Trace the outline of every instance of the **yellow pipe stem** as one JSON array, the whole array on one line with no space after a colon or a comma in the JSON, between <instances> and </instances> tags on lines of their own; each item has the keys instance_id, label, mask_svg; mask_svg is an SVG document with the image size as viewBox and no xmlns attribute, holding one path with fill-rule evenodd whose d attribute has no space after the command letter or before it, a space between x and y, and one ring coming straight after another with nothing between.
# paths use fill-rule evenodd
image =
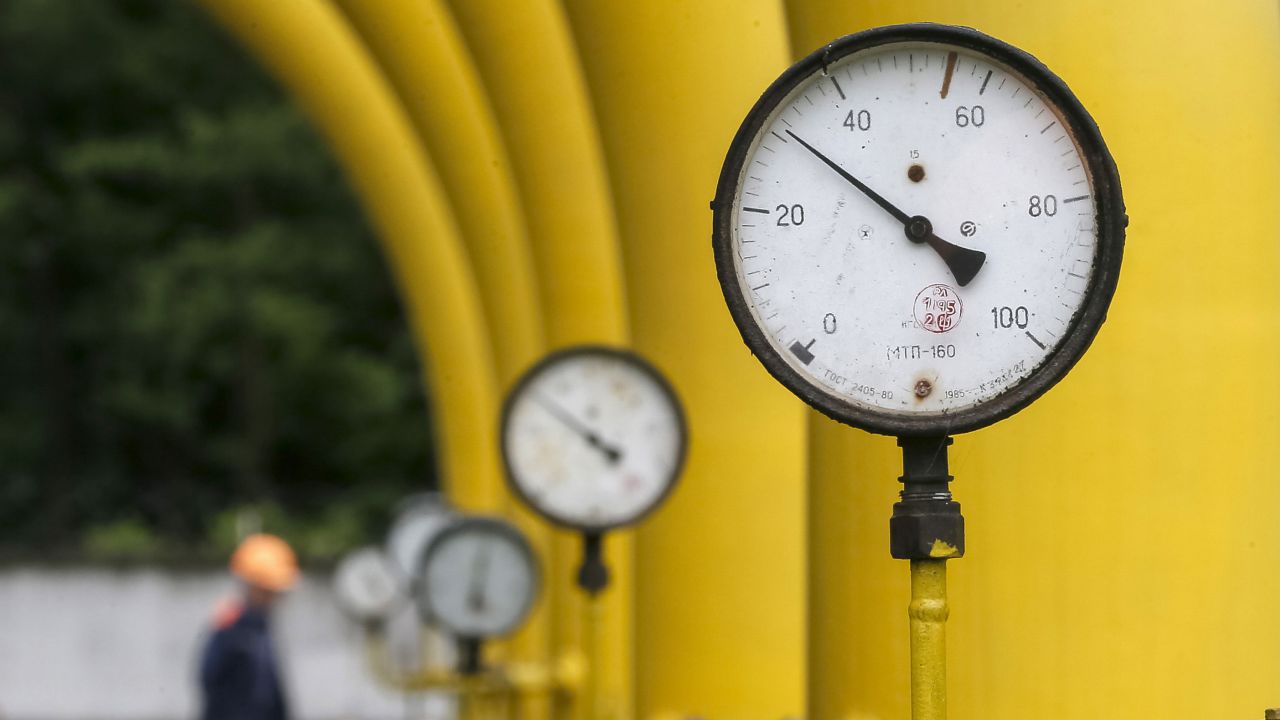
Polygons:
<instances>
[{"instance_id":1,"label":"yellow pipe stem","mask_svg":"<svg viewBox=\"0 0 1280 720\"><path fill-rule=\"evenodd\" d=\"M604 636L604 620L603 616L604 602L601 594L588 594L583 605L583 619L582 641L587 660L587 671L584 695L585 717L594 720L616 720L616 715L608 710L605 703L603 677L607 667L605 663L606 651L602 643Z\"/></svg>"},{"instance_id":2,"label":"yellow pipe stem","mask_svg":"<svg viewBox=\"0 0 1280 720\"><path fill-rule=\"evenodd\" d=\"M521 204L503 142L483 84L449 9L440 0L337 0L339 5L380 63L407 110L421 141L436 161L470 255L489 322L499 388L503 390L543 353L543 329L535 270ZM541 558L549 557L552 542L549 527L536 520L499 485L483 489L484 506L466 506L466 493L455 494L466 510L503 511L515 518ZM507 645L513 662L549 665L551 604L542 601ZM534 720L550 716L550 698L539 688L525 688L520 701L524 717ZM486 408L497 425L498 405Z\"/></svg>"},{"instance_id":3,"label":"yellow pipe stem","mask_svg":"<svg viewBox=\"0 0 1280 720\"><path fill-rule=\"evenodd\" d=\"M628 341L621 252L603 152L582 69L565 12L558 0L448 0L483 82L506 147L527 218L550 348L593 341L622 346ZM629 720L632 701L632 648L633 549L631 532L611 532L604 550L613 581L603 601L602 661L591 670L601 676L603 703L620 720ZM553 648L559 665L580 666L585 653L581 634L584 605L573 583L582 551L579 533L556 531L547 569L549 579L545 590L552 613ZM558 716L589 720L580 694L568 699Z\"/></svg>"},{"instance_id":4,"label":"yellow pipe stem","mask_svg":"<svg viewBox=\"0 0 1280 720\"><path fill-rule=\"evenodd\" d=\"M912 560L910 564L911 584L911 600L908 611L910 632L912 720L945 720L947 716L946 672L947 668L946 641L946 623L949 613L946 591L946 560Z\"/></svg>"},{"instance_id":5,"label":"yellow pipe stem","mask_svg":"<svg viewBox=\"0 0 1280 720\"><path fill-rule=\"evenodd\" d=\"M447 482L467 482L477 487L496 487L500 477L495 453L497 390L483 307L454 217L430 158L420 146L409 121L364 48L332 6L319 0L201 0L208 11L256 55L283 84L326 139L348 177L384 245L422 358L426 383L430 390L441 472Z\"/></svg>"},{"instance_id":6,"label":"yellow pipe stem","mask_svg":"<svg viewBox=\"0 0 1280 720\"><path fill-rule=\"evenodd\" d=\"M691 449L687 469L675 494L636 534L636 716L645 720L668 717L781 718L802 713L804 564L803 557L803 414L798 403L774 383L747 352L725 311L709 246L710 214L708 207L728 143L750 104L785 65L788 55L782 7L778 0L608 2L568 0L566 6L590 87L609 166L623 244L632 333L636 346L668 374L684 401L690 423Z\"/></svg>"},{"instance_id":7,"label":"yellow pipe stem","mask_svg":"<svg viewBox=\"0 0 1280 720\"><path fill-rule=\"evenodd\" d=\"M1260 650L1280 644L1280 619L1273 602L1280 590L1280 526L1268 516L1280 503L1273 448L1280 433L1280 381L1275 370L1280 351L1280 299L1273 280L1280 272L1280 58L1280 7L1272 0L1220 3L1199 0L1141 3L1083 0L1034 9L1003 0L789 0L790 26L798 56L843 33L889 23L928 20L972 26L1031 51L1066 81L1094 116L1117 162L1131 221L1119 289L1097 341L1069 377L1028 409L995 427L957 437L951 453L954 490L964 505L970 554L951 572L950 596L962 609L950 621L949 711L958 720L1012 720L1016 718L1254 717L1274 702L1280 654ZM891 441L815 420L811 437L811 543L810 718L899 718L908 715L907 623L895 599L907 593L905 572L885 551L885 533L901 457Z\"/></svg>"}]
</instances>

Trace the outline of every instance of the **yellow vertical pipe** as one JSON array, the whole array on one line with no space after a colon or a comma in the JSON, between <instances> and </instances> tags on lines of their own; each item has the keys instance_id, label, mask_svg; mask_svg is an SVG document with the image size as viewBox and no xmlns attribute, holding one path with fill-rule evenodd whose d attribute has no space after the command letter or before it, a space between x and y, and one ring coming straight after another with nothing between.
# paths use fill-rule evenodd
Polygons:
<instances>
[{"instance_id":1,"label":"yellow vertical pipe","mask_svg":"<svg viewBox=\"0 0 1280 720\"><path fill-rule=\"evenodd\" d=\"M946 594L946 559L910 561L911 599L908 609L910 631L912 720L947 720L946 652L946 623L949 613Z\"/></svg>"},{"instance_id":2,"label":"yellow vertical pipe","mask_svg":"<svg viewBox=\"0 0 1280 720\"><path fill-rule=\"evenodd\" d=\"M585 79L565 13L558 0L448 0L482 79L506 145L524 207L539 283L549 345L554 348L583 342L625 343L627 339L621 254L606 168ZM603 717L629 720L632 701L632 580L633 550L631 532L611 532L604 548L613 581L599 601L599 661L588 668L600 682ZM553 644L558 658L569 661L593 650L589 641L583 638L585 609L575 581L583 541L576 533L556 532L546 591L553 607ZM585 704L580 696L571 702L564 715L588 720Z\"/></svg>"},{"instance_id":3,"label":"yellow vertical pipe","mask_svg":"<svg viewBox=\"0 0 1280 720\"><path fill-rule=\"evenodd\" d=\"M337 2L379 62L402 101L421 139L440 171L476 274L490 328L499 388L503 390L544 351L542 320L536 278L522 207L503 142L479 76L448 8L439 0L339 0ZM513 659L547 666L550 656L550 604L542 601L512 640ZM468 510L505 510L515 518L541 557L548 557L551 544L550 530L513 501L501 485L495 485L485 505ZM521 699L525 717L546 717L549 699L541 693ZM498 405L486 408L497 425Z\"/></svg>"},{"instance_id":4,"label":"yellow vertical pipe","mask_svg":"<svg viewBox=\"0 0 1280 720\"><path fill-rule=\"evenodd\" d=\"M1033 52L1071 86L1098 122L1119 166L1131 223L1118 294L1097 342L1070 377L1029 409L998 426L957 438L952 451L953 490L965 509L969 552L951 571L950 709L953 718L993 720L1020 718L1257 717L1273 700L1280 669L1280 618L1272 600L1280 589L1280 526L1269 516L1280 500L1273 449L1280 432L1276 359L1280 349L1280 300L1273 281L1280 269L1280 16L1274 0L1229 3L1183 0L1155 4L1081 0L1038 12L1005 0L790 0L790 21L797 55L838 35L875 25L927 19L973 26ZM902 639L909 629L899 607L907 592L905 564L888 558L885 535L898 472L893 442L818 420L811 433L811 718L904 718L909 674Z\"/></svg>"},{"instance_id":5,"label":"yellow vertical pipe","mask_svg":"<svg viewBox=\"0 0 1280 720\"><path fill-rule=\"evenodd\" d=\"M426 383L430 389L443 477L463 490L495 484L500 476L493 449L496 442L492 408L497 404L495 376L481 302L451 210L429 157L419 146L409 122L369 56L341 18L328 4L319 0L201 0L209 12L243 42L286 87L330 144L385 246L424 364Z\"/></svg>"},{"instance_id":6,"label":"yellow vertical pipe","mask_svg":"<svg viewBox=\"0 0 1280 720\"><path fill-rule=\"evenodd\" d=\"M608 2L569 0L566 5L589 83L608 161L623 244L631 324L635 344L670 376L688 411L692 448L682 484L665 507L637 533L636 590L636 688L638 717L780 718L801 713L803 666L803 413L795 400L774 385L746 351L724 308L709 247L711 198L724 153L740 120L764 86L785 66L788 52L781 4L775 0Z\"/></svg>"}]
</instances>

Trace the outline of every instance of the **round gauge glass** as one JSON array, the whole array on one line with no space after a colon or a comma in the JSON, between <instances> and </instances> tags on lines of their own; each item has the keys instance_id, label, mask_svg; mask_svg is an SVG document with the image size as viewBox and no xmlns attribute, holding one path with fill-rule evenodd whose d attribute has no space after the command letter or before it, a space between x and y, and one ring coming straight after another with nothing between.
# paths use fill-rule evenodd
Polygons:
<instances>
[{"instance_id":1,"label":"round gauge glass","mask_svg":"<svg viewBox=\"0 0 1280 720\"><path fill-rule=\"evenodd\" d=\"M333 575L333 588L340 608L350 617L361 622L383 621L404 599L397 577L387 556L378 548L369 546L350 552L340 561Z\"/></svg>"},{"instance_id":2,"label":"round gauge glass","mask_svg":"<svg viewBox=\"0 0 1280 720\"><path fill-rule=\"evenodd\" d=\"M510 485L533 509L559 525L595 532L635 523L659 505L671 492L685 460L687 431L683 411L669 383L651 365L633 353L608 347L583 346L552 353L528 371L509 394L502 419L502 451Z\"/></svg>"},{"instance_id":3,"label":"round gauge glass","mask_svg":"<svg viewBox=\"0 0 1280 720\"><path fill-rule=\"evenodd\" d=\"M1031 55L974 30L942 25L916 24L875 29L839 39L792 66L768 89L750 112L730 147L716 193L713 241L720 283L735 321L750 348L780 383L835 420L876 432L898 435L952 434L982 427L1020 410L1059 380L1087 349L1102 322L1117 282L1127 221L1116 168L1094 121L1064 83Z\"/></svg>"},{"instance_id":4,"label":"round gauge glass","mask_svg":"<svg viewBox=\"0 0 1280 720\"><path fill-rule=\"evenodd\" d=\"M412 590L416 575L420 568L422 555L434 536L453 520L454 514L439 493L423 493L413 496L403 502L388 534L387 543L387 553L391 560L391 565L403 588Z\"/></svg>"},{"instance_id":5,"label":"round gauge glass","mask_svg":"<svg viewBox=\"0 0 1280 720\"><path fill-rule=\"evenodd\" d=\"M464 638L486 638L504 635L516 629L532 609L540 584L540 572L532 550L524 536L512 525L496 518L467 517L456 520L434 538L423 557L422 571L423 585L417 595L420 613L427 622L439 623L447 631Z\"/></svg>"}]
</instances>

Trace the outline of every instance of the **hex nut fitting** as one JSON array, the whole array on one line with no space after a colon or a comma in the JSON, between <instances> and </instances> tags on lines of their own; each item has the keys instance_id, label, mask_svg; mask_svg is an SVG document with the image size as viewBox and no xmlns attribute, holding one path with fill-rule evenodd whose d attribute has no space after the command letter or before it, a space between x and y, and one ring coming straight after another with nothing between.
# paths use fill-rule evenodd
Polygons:
<instances>
[{"instance_id":1,"label":"hex nut fitting","mask_svg":"<svg viewBox=\"0 0 1280 720\"><path fill-rule=\"evenodd\" d=\"M960 504L952 500L920 503L896 503L890 522L890 550L893 557L899 559L918 560L960 558L965 552L964 530L964 519L960 512Z\"/></svg>"}]
</instances>

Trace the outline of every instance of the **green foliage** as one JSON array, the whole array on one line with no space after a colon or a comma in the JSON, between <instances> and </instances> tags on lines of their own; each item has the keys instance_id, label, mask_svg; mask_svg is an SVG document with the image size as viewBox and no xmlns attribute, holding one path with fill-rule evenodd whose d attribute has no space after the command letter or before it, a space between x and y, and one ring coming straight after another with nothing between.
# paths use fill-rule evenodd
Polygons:
<instances>
[{"instance_id":1,"label":"green foliage","mask_svg":"<svg viewBox=\"0 0 1280 720\"><path fill-rule=\"evenodd\" d=\"M112 560L124 557L150 557L159 554L159 540L148 526L136 519L120 519L107 524L88 528L84 537L84 550L87 557L96 560Z\"/></svg>"},{"instance_id":2,"label":"green foliage","mask_svg":"<svg viewBox=\"0 0 1280 720\"><path fill-rule=\"evenodd\" d=\"M253 62L190 3L171 0L8 0L0 5L0 267L0 413L0 543L11 547L84 547L99 555L146 553L152 546L209 549L218 544L219 519L251 506L275 508L272 521L314 555L326 556L377 532L396 496L432 484L429 432L415 354L389 273L337 168L305 121Z\"/></svg>"}]
</instances>

